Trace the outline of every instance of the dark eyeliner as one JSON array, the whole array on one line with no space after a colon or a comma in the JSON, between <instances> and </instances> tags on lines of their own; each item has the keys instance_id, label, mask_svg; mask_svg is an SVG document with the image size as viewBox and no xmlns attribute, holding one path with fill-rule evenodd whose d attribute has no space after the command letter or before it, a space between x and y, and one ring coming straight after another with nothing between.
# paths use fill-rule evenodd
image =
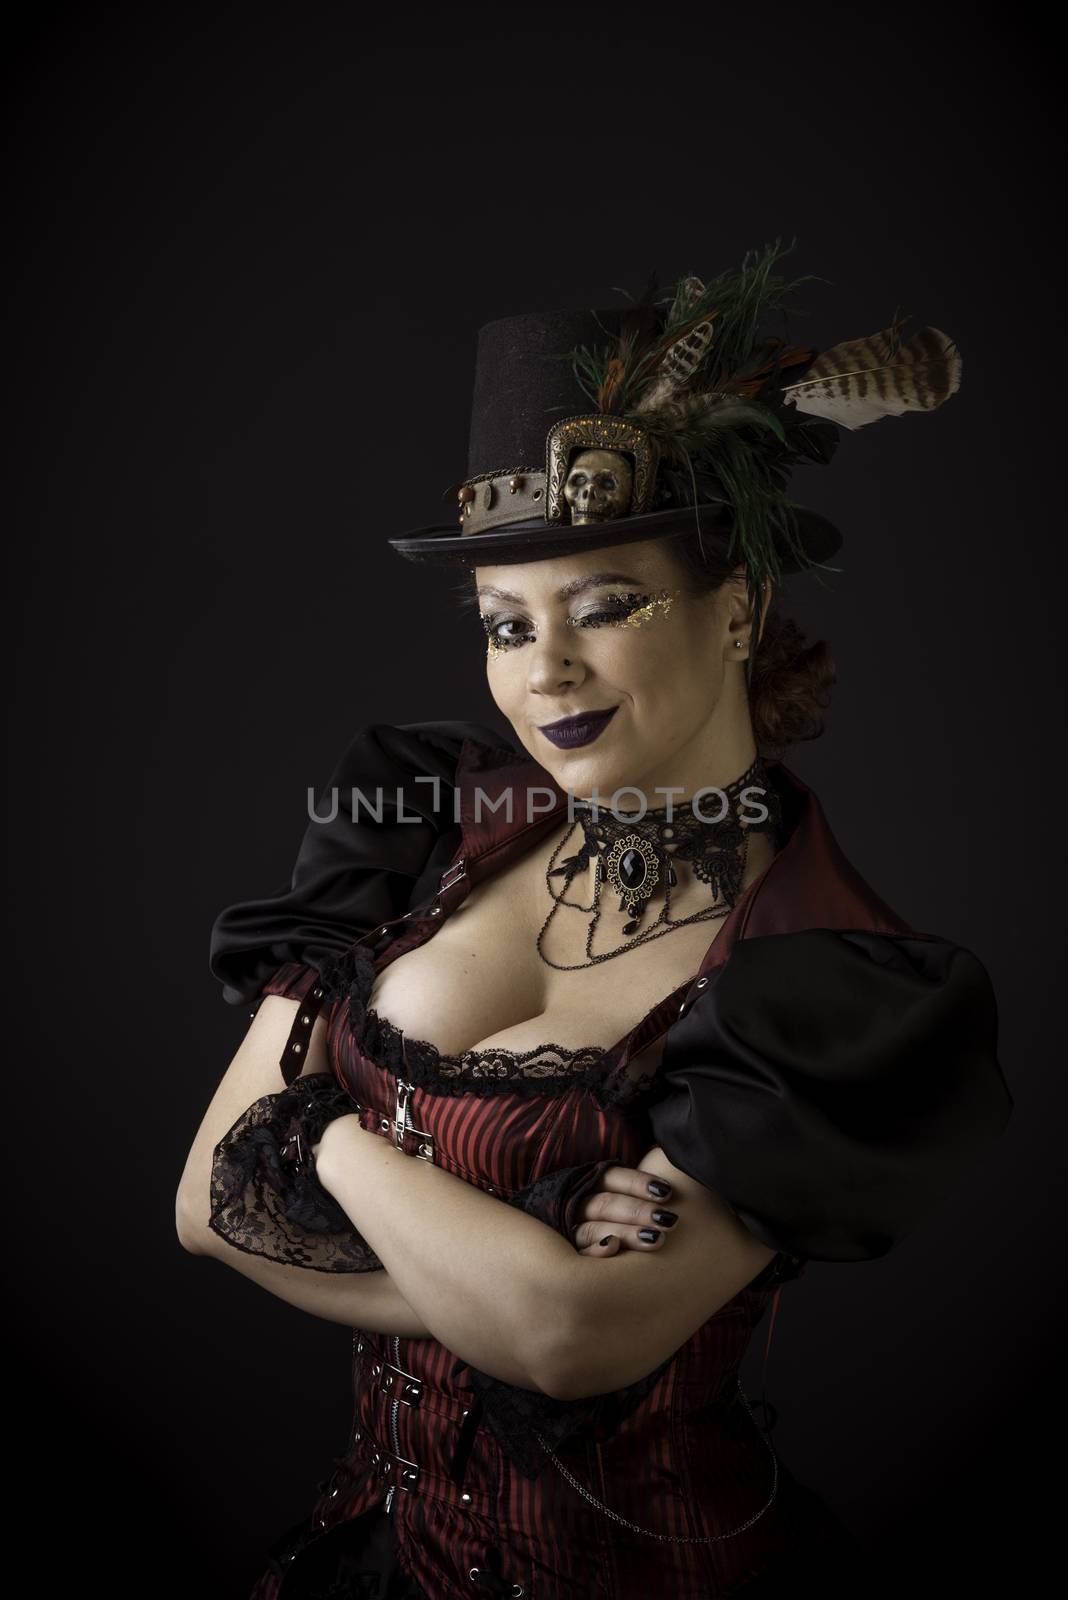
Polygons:
<instances>
[{"instance_id":1,"label":"dark eyeliner","mask_svg":"<svg viewBox=\"0 0 1068 1600\"><path fill-rule=\"evenodd\" d=\"M649 602L651 596L641 593L629 592L625 594L608 596L601 609L568 620L568 626L583 627L610 625L624 620ZM534 632L523 633L511 638L501 638L497 630L510 624L520 625L525 619L512 616L497 617L480 614L480 620L490 647L498 652L517 647L533 639Z\"/></svg>"}]
</instances>

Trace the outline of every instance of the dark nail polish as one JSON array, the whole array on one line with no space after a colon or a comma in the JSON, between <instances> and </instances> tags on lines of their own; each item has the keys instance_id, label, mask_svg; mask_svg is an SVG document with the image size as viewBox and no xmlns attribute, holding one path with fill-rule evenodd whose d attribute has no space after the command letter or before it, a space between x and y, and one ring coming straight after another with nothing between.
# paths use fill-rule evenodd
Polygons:
<instances>
[{"instance_id":1,"label":"dark nail polish","mask_svg":"<svg viewBox=\"0 0 1068 1600\"><path fill-rule=\"evenodd\" d=\"M599 1242L601 1246L605 1246L611 1241L614 1236L611 1233L600 1240Z\"/></svg>"},{"instance_id":2,"label":"dark nail polish","mask_svg":"<svg viewBox=\"0 0 1068 1600\"><path fill-rule=\"evenodd\" d=\"M647 1186L650 1193L659 1199L667 1198L671 1192L671 1188L670 1184L662 1180L654 1180L649 1181Z\"/></svg>"},{"instance_id":3,"label":"dark nail polish","mask_svg":"<svg viewBox=\"0 0 1068 1600\"><path fill-rule=\"evenodd\" d=\"M666 1210L658 1209L653 1211L652 1215L653 1221L664 1227L671 1227L677 1222L678 1218L676 1214Z\"/></svg>"},{"instance_id":4,"label":"dark nail polish","mask_svg":"<svg viewBox=\"0 0 1068 1600\"><path fill-rule=\"evenodd\" d=\"M658 1231L648 1228L639 1229L639 1238L645 1242L654 1243L659 1239L660 1235Z\"/></svg>"}]
</instances>

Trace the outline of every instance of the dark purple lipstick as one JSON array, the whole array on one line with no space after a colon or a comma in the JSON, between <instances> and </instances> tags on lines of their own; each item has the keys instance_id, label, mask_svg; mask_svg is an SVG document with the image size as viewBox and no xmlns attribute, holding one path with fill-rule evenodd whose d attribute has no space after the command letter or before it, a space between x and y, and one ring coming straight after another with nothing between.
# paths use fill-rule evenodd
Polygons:
<instances>
[{"instance_id":1,"label":"dark purple lipstick","mask_svg":"<svg viewBox=\"0 0 1068 1600\"><path fill-rule=\"evenodd\" d=\"M542 726L538 729L556 746L562 748L575 748L589 743L596 739L613 716L617 707L584 713Z\"/></svg>"}]
</instances>

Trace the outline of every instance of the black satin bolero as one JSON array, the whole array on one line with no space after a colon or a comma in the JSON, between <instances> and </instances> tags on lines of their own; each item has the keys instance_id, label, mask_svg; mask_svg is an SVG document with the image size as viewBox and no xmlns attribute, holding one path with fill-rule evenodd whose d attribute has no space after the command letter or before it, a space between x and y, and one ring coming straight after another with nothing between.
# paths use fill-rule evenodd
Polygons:
<instances>
[{"instance_id":1,"label":"black satin bolero","mask_svg":"<svg viewBox=\"0 0 1068 1600\"><path fill-rule=\"evenodd\" d=\"M309 820L288 885L267 896L234 904L221 911L211 931L210 970L223 984L223 998L230 1004L247 1004L260 996L264 984L283 965L294 960L320 968L329 958L341 955L357 938L432 896L462 837L453 813L457 763L465 737L498 748L508 748L500 735L482 725L456 720L399 725L373 724L359 730L342 755L316 805L317 815L329 815L332 793L337 790L337 815L330 821ZM383 820L376 820L361 802L353 822L352 791L359 790L372 805L382 788ZM396 791L401 790L403 814L420 820L399 820Z\"/></svg>"},{"instance_id":2,"label":"black satin bolero","mask_svg":"<svg viewBox=\"0 0 1068 1600\"><path fill-rule=\"evenodd\" d=\"M738 940L706 992L667 1033L660 1071L660 1096L650 1111L653 1134L673 1164L723 1197L750 1232L770 1246L810 1260L849 1261L881 1257L935 1209L1004 1127L1014 1106L997 1057L998 1007L983 963L967 949L939 937L814 929Z\"/></svg>"}]
</instances>

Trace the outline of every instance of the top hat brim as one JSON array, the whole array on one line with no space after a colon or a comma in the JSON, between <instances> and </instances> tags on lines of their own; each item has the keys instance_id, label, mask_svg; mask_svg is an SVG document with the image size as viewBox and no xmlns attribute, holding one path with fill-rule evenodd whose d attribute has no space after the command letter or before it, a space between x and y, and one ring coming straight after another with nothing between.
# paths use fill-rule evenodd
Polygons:
<instances>
[{"instance_id":1,"label":"top hat brim","mask_svg":"<svg viewBox=\"0 0 1068 1600\"><path fill-rule=\"evenodd\" d=\"M695 506L670 508L584 525L548 524L543 517L520 521L475 534L457 535L454 525L421 528L388 540L391 547L408 560L457 566L515 564L661 537L677 536L698 531L717 549L726 554L733 530L724 515L728 502L714 501ZM817 512L794 505L797 522L796 537L806 560L800 562L786 543L777 538L776 550L781 574L795 573L830 560L842 546L842 535L836 526Z\"/></svg>"}]
</instances>

